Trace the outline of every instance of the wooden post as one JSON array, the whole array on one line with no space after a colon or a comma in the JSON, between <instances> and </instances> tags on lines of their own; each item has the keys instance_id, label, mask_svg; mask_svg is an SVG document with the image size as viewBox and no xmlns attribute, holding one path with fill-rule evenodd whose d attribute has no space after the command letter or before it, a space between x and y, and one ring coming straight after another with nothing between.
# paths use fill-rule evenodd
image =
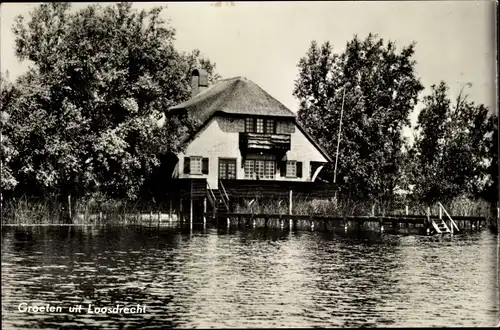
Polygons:
<instances>
[{"instance_id":1,"label":"wooden post","mask_svg":"<svg viewBox=\"0 0 500 330\"><path fill-rule=\"evenodd\" d=\"M439 208L439 220L442 220L442 209L440 205Z\"/></svg>"},{"instance_id":2,"label":"wooden post","mask_svg":"<svg viewBox=\"0 0 500 330\"><path fill-rule=\"evenodd\" d=\"M179 214L178 221L182 222L183 218L183 200L184 199L180 198L179 210Z\"/></svg>"},{"instance_id":3,"label":"wooden post","mask_svg":"<svg viewBox=\"0 0 500 330\"><path fill-rule=\"evenodd\" d=\"M193 221L193 199L191 196L190 201L190 203L189 218L191 224Z\"/></svg>"},{"instance_id":4,"label":"wooden post","mask_svg":"<svg viewBox=\"0 0 500 330\"><path fill-rule=\"evenodd\" d=\"M292 203L293 197L293 192L291 189L289 192L289 215L292 215L293 205L293 201Z\"/></svg>"},{"instance_id":5,"label":"wooden post","mask_svg":"<svg viewBox=\"0 0 500 330\"><path fill-rule=\"evenodd\" d=\"M149 227L153 226L152 225L152 221L153 213L154 212L150 211L150 214L149 221L150 219L149 223Z\"/></svg>"},{"instance_id":6,"label":"wooden post","mask_svg":"<svg viewBox=\"0 0 500 330\"><path fill-rule=\"evenodd\" d=\"M406 208L406 216L410 215L409 214L409 209L407 204L405 208Z\"/></svg>"},{"instance_id":7,"label":"wooden post","mask_svg":"<svg viewBox=\"0 0 500 330\"><path fill-rule=\"evenodd\" d=\"M169 220L171 223L172 219L172 200L170 197L169 202Z\"/></svg>"},{"instance_id":8,"label":"wooden post","mask_svg":"<svg viewBox=\"0 0 500 330\"><path fill-rule=\"evenodd\" d=\"M159 210L158 215L158 227L160 227L161 221L161 213Z\"/></svg>"},{"instance_id":9,"label":"wooden post","mask_svg":"<svg viewBox=\"0 0 500 330\"><path fill-rule=\"evenodd\" d=\"M206 196L203 201L203 223L206 224L206 219L207 205L207 201Z\"/></svg>"},{"instance_id":10,"label":"wooden post","mask_svg":"<svg viewBox=\"0 0 500 330\"><path fill-rule=\"evenodd\" d=\"M99 221L101 224L102 220L102 212L103 211L99 212Z\"/></svg>"},{"instance_id":11,"label":"wooden post","mask_svg":"<svg viewBox=\"0 0 500 330\"><path fill-rule=\"evenodd\" d=\"M291 218L289 221L289 230L292 231L293 229L293 221Z\"/></svg>"},{"instance_id":12,"label":"wooden post","mask_svg":"<svg viewBox=\"0 0 500 330\"><path fill-rule=\"evenodd\" d=\"M71 194L68 194L68 211L70 222L72 219L72 215L71 200Z\"/></svg>"}]
</instances>

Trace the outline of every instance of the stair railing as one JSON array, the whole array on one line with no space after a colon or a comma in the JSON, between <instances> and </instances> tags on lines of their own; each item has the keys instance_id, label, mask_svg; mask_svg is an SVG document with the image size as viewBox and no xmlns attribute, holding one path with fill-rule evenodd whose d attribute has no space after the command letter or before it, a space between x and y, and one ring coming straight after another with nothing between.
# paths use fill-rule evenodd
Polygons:
<instances>
[{"instance_id":1,"label":"stair railing","mask_svg":"<svg viewBox=\"0 0 500 330\"><path fill-rule=\"evenodd\" d=\"M459 229L457 225L451 217L444 207L441 203L442 202L438 202L439 207L443 210L449 219L452 225L450 227L452 235L453 233L453 227L455 227L458 232L459 230Z\"/></svg>"},{"instance_id":2,"label":"stair railing","mask_svg":"<svg viewBox=\"0 0 500 330\"><path fill-rule=\"evenodd\" d=\"M219 189L222 199L227 210L228 212L229 210L229 198L226 191L224 186L221 180L219 180L219 186L223 189Z\"/></svg>"},{"instance_id":3,"label":"stair railing","mask_svg":"<svg viewBox=\"0 0 500 330\"><path fill-rule=\"evenodd\" d=\"M215 195L208 182L207 183L207 195L210 202L213 208L216 208L216 199Z\"/></svg>"}]
</instances>

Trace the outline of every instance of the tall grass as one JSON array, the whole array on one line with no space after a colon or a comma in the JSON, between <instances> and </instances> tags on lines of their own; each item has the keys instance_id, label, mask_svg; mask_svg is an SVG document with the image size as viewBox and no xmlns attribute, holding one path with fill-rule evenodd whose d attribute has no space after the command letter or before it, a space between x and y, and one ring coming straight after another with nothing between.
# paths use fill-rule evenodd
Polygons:
<instances>
[{"instance_id":1,"label":"tall grass","mask_svg":"<svg viewBox=\"0 0 500 330\"><path fill-rule=\"evenodd\" d=\"M292 207L292 214L301 215L354 216L379 215L405 215L407 205L409 215L427 215L427 206L404 199L394 201L390 204L379 203L372 201L363 202L346 199L339 199L336 204L333 199L315 199L297 195L293 200ZM141 214L153 212L155 214L161 209L161 205L140 203L128 200L112 200L99 195L76 201L73 207L73 217L70 223L77 224L120 224L129 223L131 216L136 218ZM68 222L66 206L52 199L38 200L25 197L6 201L2 204L1 224L62 224ZM442 205L453 216L479 216L486 217L490 223L496 224L496 215L492 214L492 206L484 200L467 198L462 196ZM288 199L273 199L257 197L251 205L249 199L233 201L233 212L240 213L283 214L289 214ZM433 216L439 214L439 207L437 203L429 207ZM164 206L163 213L167 210Z\"/></svg>"}]
</instances>

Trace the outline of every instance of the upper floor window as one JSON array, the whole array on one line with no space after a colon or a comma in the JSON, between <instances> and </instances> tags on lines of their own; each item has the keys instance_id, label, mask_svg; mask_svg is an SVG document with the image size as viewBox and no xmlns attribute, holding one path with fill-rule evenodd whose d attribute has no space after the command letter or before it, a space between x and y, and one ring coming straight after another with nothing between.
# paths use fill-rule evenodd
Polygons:
<instances>
[{"instance_id":1,"label":"upper floor window","mask_svg":"<svg viewBox=\"0 0 500 330\"><path fill-rule=\"evenodd\" d=\"M256 121L256 132L259 133L264 133L264 119L260 118L257 118Z\"/></svg>"},{"instance_id":2,"label":"upper floor window","mask_svg":"<svg viewBox=\"0 0 500 330\"><path fill-rule=\"evenodd\" d=\"M268 119L251 117L245 119L245 132L260 133L271 134L275 134L275 120L273 119Z\"/></svg>"}]
</instances>

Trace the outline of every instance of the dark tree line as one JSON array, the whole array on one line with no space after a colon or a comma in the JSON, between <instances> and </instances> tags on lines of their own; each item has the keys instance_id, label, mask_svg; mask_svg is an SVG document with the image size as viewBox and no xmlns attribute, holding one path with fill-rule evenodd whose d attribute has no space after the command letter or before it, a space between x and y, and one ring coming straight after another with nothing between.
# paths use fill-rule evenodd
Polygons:
<instances>
[{"instance_id":1,"label":"dark tree line","mask_svg":"<svg viewBox=\"0 0 500 330\"><path fill-rule=\"evenodd\" d=\"M349 197L363 200L372 199L382 202L392 202L398 190L412 191L411 198L420 203L431 204L437 201L448 201L458 196L486 199L491 202L497 202L498 165L497 161L498 139L497 117L488 115L488 109L469 100L462 90L455 103L449 99L448 88L444 82L431 87L431 93L423 98L424 107L419 114L414 143L410 143L403 135L403 129L410 125L409 115L414 110L419 96L424 89L415 71L414 44L397 49L395 43L370 34L363 40L356 36L346 44L345 52L335 52L329 42L319 45L313 40L307 53L298 63L299 73L293 94L300 100L298 118L335 158L343 97L345 93L340 149L338 160L337 181L345 190L349 184L353 193ZM322 176L332 182L334 176L334 164L330 164Z\"/></svg>"}]
</instances>

